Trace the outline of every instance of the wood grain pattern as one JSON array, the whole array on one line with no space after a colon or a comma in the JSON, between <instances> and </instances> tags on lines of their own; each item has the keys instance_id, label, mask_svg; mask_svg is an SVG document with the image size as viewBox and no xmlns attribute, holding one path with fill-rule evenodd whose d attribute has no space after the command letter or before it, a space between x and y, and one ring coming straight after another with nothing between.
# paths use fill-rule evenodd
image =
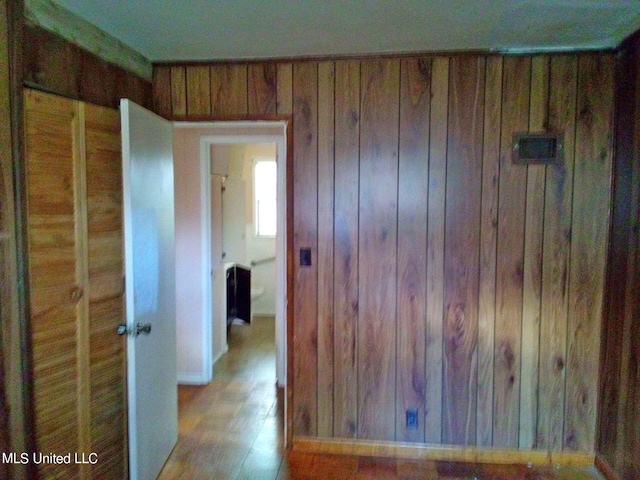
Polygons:
<instances>
[{"instance_id":1,"label":"wood grain pattern","mask_svg":"<svg viewBox=\"0 0 640 480\"><path fill-rule=\"evenodd\" d=\"M478 324L479 246L484 105L485 59L481 57L458 57L451 59L450 66L447 165L445 223L444 297L445 301L444 338L443 441L448 444L474 444L476 435L477 345Z\"/></svg>"},{"instance_id":2,"label":"wood grain pattern","mask_svg":"<svg viewBox=\"0 0 640 480\"><path fill-rule=\"evenodd\" d=\"M277 84L276 65L272 63L251 63L248 68L248 113L255 115L276 115Z\"/></svg>"},{"instance_id":3,"label":"wood grain pattern","mask_svg":"<svg viewBox=\"0 0 640 480\"><path fill-rule=\"evenodd\" d=\"M527 131L528 123L531 58L525 57L505 57L504 62L503 80L501 161L500 168L498 226L495 339L494 416L494 445L502 447L518 447L518 435L520 394L521 338L524 232L526 177L526 166L511 164L511 137L513 133Z\"/></svg>"},{"instance_id":4,"label":"wood grain pattern","mask_svg":"<svg viewBox=\"0 0 640 480\"><path fill-rule=\"evenodd\" d=\"M318 365L323 367L318 369L318 436L333 437L334 383L334 356L334 310L333 306L334 290L334 250L333 246L334 202L334 101L335 75L333 62L321 62L318 66L318 259L318 297L325 300L318 303Z\"/></svg>"},{"instance_id":5,"label":"wood grain pattern","mask_svg":"<svg viewBox=\"0 0 640 480\"><path fill-rule=\"evenodd\" d=\"M585 55L580 58L578 65L578 86L576 137L576 149L574 181L582 187L574 190L573 200L569 302L567 360L567 371L565 411L564 447L572 450L593 451L595 439L595 423L581 420L595 418L596 412L599 351L600 347L599 324L601 318L608 233L608 204L610 197L611 163L612 113L610 107L613 101L613 66L611 57L591 56Z\"/></svg>"},{"instance_id":6,"label":"wood grain pattern","mask_svg":"<svg viewBox=\"0 0 640 480\"><path fill-rule=\"evenodd\" d=\"M542 291L539 364L539 391L536 447L561 450L564 419L564 391L565 379L569 265L572 203L572 185L575 143L575 114L577 67L577 58L569 56L558 56L550 59L549 130L564 132L564 162L560 165L547 167L546 179L542 277Z\"/></svg>"},{"instance_id":7,"label":"wood grain pattern","mask_svg":"<svg viewBox=\"0 0 640 480\"><path fill-rule=\"evenodd\" d=\"M539 361L540 323L543 245L545 181L546 166L532 164L527 166L524 254L524 268L522 322L522 362L521 366L519 448L532 449L535 445L535 429L537 414L538 369ZM529 112L529 132L545 132L548 116L549 62L548 57L538 56L532 58L530 103Z\"/></svg>"},{"instance_id":8,"label":"wood grain pattern","mask_svg":"<svg viewBox=\"0 0 640 480\"><path fill-rule=\"evenodd\" d=\"M81 380L77 356L78 340L77 336L78 302L81 298L81 288L77 274L77 260L78 246L75 232L76 218L74 165L78 135L77 110L73 101L27 90L25 102L29 256L30 260L31 310L31 333L36 447L40 452L80 451L78 410L79 406L78 385ZM40 475L66 479L78 473L76 465L41 464L38 468Z\"/></svg>"},{"instance_id":9,"label":"wood grain pattern","mask_svg":"<svg viewBox=\"0 0 640 480\"><path fill-rule=\"evenodd\" d=\"M432 65L430 133L429 174L427 222L427 291L426 369L425 430L425 441L429 443L441 443L442 435L443 353L444 297L444 245L446 176L449 79L449 58L434 58Z\"/></svg>"},{"instance_id":10,"label":"wood grain pattern","mask_svg":"<svg viewBox=\"0 0 640 480\"><path fill-rule=\"evenodd\" d=\"M215 65L211 66L210 74L211 102L211 114L215 116L247 115L248 111L247 80L247 65L240 64L238 65Z\"/></svg>"},{"instance_id":11,"label":"wood grain pattern","mask_svg":"<svg viewBox=\"0 0 640 480\"><path fill-rule=\"evenodd\" d=\"M358 231L359 219L358 210L359 188L360 82L360 61L337 61L335 67L335 98L334 233L334 285L339 287L334 289L334 437L353 438L357 435L358 390L353 387L357 385L358 333L357 327L359 315L358 281L359 277L358 258Z\"/></svg>"},{"instance_id":12,"label":"wood grain pattern","mask_svg":"<svg viewBox=\"0 0 640 480\"><path fill-rule=\"evenodd\" d=\"M398 236L397 259L398 276L397 287L397 335L396 441L424 442L424 432L426 377L425 373L426 313L427 218L429 145L429 121L431 94L431 58L403 60L401 64L399 156L398 179ZM417 429L406 429L406 409L415 409L419 412Z\"/></svg>"},{"instance_id":13,"label":"wood grain pattern","mask_svg":"<svg viewBox=\"0 0 640 480\"><path fill-rule=\"evenodd\" d=\"M154 112L161 116L167 117L171 115L171 71L170 67L164 67L154 66L153 71L153 84L155 93L153 102Z\"/></svg>"},{"instance_id":14,"label":"wood grain pattern","mask_svg":"<svg viewBox=\"0 0 640 480\"><path fill-rule=\"evenodd\" d=\"M98 57L86 51L81 50L80 55L79 88L78 98L82 99L85 101L114 108L118 108L119 102L116 93L117 70L113 65L103 61Z\"/></svg>"},{"instance_id":15,"label":"wood grain pattern","mask_svg":"<svg viewBox=\"0 0 640 480\"><path fill-rule=\"evenodd\" d=\"M186 68L187 110L187 115L210 115L211 111L211 96L210 73L209 66L190 66Z\"/></svg>"},{"instance_id":16,"label":"wood grain pattern","mask_svg":"<svg viewBox=\"0 0 640 480\"><path fill-rule=\"evenodd\" d=\"M175 66L177 67L171 67L171 91L172 115L187 115L186 80L186 72L185 67Z\"/></svg>"},{"instance_id":17,"label":"wood grain pattern","mask_svg":"<svg viewBox=\"0 0 640 480\"><path fill-rule=\"evenodd\" d=\"M640 91L639 87L640 55L640 37L637 33L624 42L616 58L615 127L615 156L613 166L613 187L610 238L607 266L600 361L600 390L598 414L597 459L609 469L604 471L609 478L635 478L640 476L640 459L637 453L640 449L640 333L636 319L640 317L640 254L639 232L640 206L640 165L637 160L640 146Z\"/></svg>"},{"instance_id":18,"label":"wood grain pattern","mask_svg":"<svg viewBox=\"0 0 640 480\"><path fill-rule=\"evenodd\" d=\"M317 383L318 337L317 315L318 255L317 241L318 229L318 141L317 137L318 121L317 99L318 91L318 67L316 63L307 63L295 66L293 73L293 86L294 96L293 111L294 171L293 186L296 202L294 208L294 220L296 227L294 239L294 252L299 252L301 248L310 249L312 262L311 266L301 266L296 254L294 269L297 286L294 305L294 344L300 348L299 355L294 357L294 381L297 386L294 396L294 422L293 426L294 434L303 435L317 435Z\"/></svg>"},{"instance_id":19,"label":"wood grain pattern","mask_svg":"<svg viewBox=\"0 0 640 480\"><path fill-rule=\"evenodd\" d=\"M87 293L88 309L88 334L90 387L87 391L89 395L90 419L90 451L96 452L101 460L91 467L91 478L121 478L127 475L126 372L125 337L113 335L124 317L123 290L123 251L120 117L118 111L88 104L85 109L87 241L88 239L87 272L90 289Z\"/></svg>"},{"instance_id":20,"label":"wood grain pattern","mask_svg":"<svg viewBox=\"0 0 640 480\"><path fill-rule=\"evenodd\" d=\"M288 114L292 114L292 64L287 63L285 64L278 64L277 69L277 106L276 110L278 115Z\"/></svg>"},{"instance_id":21,"label":"wood grain pattern","mask_svg":"<svg viewBox=\"0 0 640 480\"><path fill-rule=\"evenodd\" d=\"M293 358L294 435L315 428L335 438L389 439L440 444L453 441L481 446L562 450L567 420L565 399L574 374L567 370L567 341L584 343L567 336L570 270L576 267L571 243L575 192L589 190L591 176L574 176L573 164L578 92L586 99L595 89L592 82L577 83L577 61L592 54L505 56L395 57L360 60L211 63L211 69L246 68L246 74L211 82L212 98L216 87L245 99L248 114L263 110L273 96L277 115L293 115L295 168L292 192L294 206L292 264L298 263L299 247L312 248L313 264L310 269L294 267ZM514 165L510 159L513 132L542 130L564 132L565 162L559 166ZM418 431L406 431L404 412L423 401ZM592 407L574 414L587 426L575 434L582 439L596 423ZM599 108L612 114L611 82L600 85L606 91ZM585 198L580 208L591 208L601 226L608 213ZM589 253L583 267L590 276L601 262ZM428 159L426 185L422 164L412 163L414 149ZM431 64L428 86L424 84L419 62ZM424 342L420 328L421 307L425 309ZM330 64L334 69L334 91L330 92ZM591 324L588 343L595 346ZM333 275L326 270L333 255ZM636 372L629 363L624 372Z\"/></svg>"},{"instance_id":22,"label":"wood grain pattern","mask_svg":"<svg viewBox=\"0 0 640 480\"><path fill-rule=\"evenodd\" d=\"M50 90L72 98L77 98L79 91L78 81L81 65L81 50L75 45L52 33L37 26L25 25L24 55L25 59L24 77L25 81L47 86Z\"/></svg>"},{"instance_id":23,"label":"wood grain pattern","mask_svg":"<svg viewBox=\"0 0 640 480\"><path fill-rule=\"evenodd\" d=\"M27 137L27 175L31 302L31 333L37 449L41 452L94 452L106 461L95 464L40 464L38 468L43 477L68 478L121 478L127 471L125 373L124 339L114 334L123 314L123 273L120 117L117 111L28 90L25 94Z\"/></svg>"},{"instance_id":24,"label":"wood grain pattern","mask_svg":"<svg viewBox=\"0 0 640 480\"><path fill-rule=\"evenodd\" d=\"M38 26L29 24L25 25L23 38L24 68L24 79L30 87L36 87L71 98L95 103L114 108L118 106L120 98L129 98L148 108L152 108L152 83L147 80L96 55L72 43L55 33L50 32ZM168 84L162 88L160 95L166 95Z\"/></svg>"},{"instance_id":25,"label":"wood grain pattern","mask_svg":"<svg viewBox=\"0 0 640 480\"><path fill-rule=\"evenodd\" d=\"M396 279L398 164L399 60L380 60L362 62L361 85L360 190L359 263L358 384L358 437L393 440L395 436L395 417L384 413L394 411L396 382L395 376L396 358Z\"/></svg>"},{"instance_id":26,"label":"wood grain pattern","mask_svg":"<svg viewBox=\"0 0 640 480\"><path fill-rule=\"evenodd\" d=\"M498 184L500 172L500 138L494 134L500 130L501 120L502 77L503 59L499 57L488 57L486 63L484 130L482 178L482 194L480 226L480 258L478 313L478 375L476 445L489 446L493 444L493 391L495 318L496 264L498 197Z\"/></svg>"}]
</instances>

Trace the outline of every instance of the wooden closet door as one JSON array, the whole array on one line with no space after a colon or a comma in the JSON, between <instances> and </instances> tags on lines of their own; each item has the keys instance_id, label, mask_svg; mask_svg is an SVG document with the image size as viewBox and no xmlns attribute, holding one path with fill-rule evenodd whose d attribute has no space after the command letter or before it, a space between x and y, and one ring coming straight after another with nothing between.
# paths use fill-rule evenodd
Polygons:
<instances>
[{"instance_id":1,"label":"wooden closet door","mask_svg":"<svg viewBox=\"0 0 640 480\"><path fill-rule=\"evenodd\" d=\"M118 479L127 477L126 380L126 336L117 336L115 332L119 324L124 323L123 236L122 167L119 111L85 103L86 184L87 198L89 316L90 431L91 451L97 454L98 462L93 465L91 479Z\"/></svg>"},{"instance_id":2,"label":"wooden closet door","mask_svg":"<svg viewBox=\"0 0 640 480\"><path fill-rule=\"evenodd\" d=\"M25 90L25 118L27 185L28 245L31 306L30 327L36 450L45 454L70 455L70 463L57 464L44 462L37 466L41 477L61 479L127 478L126 456L125 339L116 335L116 329L123 317L123 277L121 158L118 112L39 92Z\"/></svg>"},{"instance_id":3,"label":"wooden closet door","mask_svg":"<svg viewBox=\"0 0 640 480\"><path fill-rule=\"evenodd\" d=\"M78 335L82 304L80 297L81 289L75 191L74 155L80 137L75 103L59 97L27 91L25 98L26 171L30 297L30 325L36 448L37 452L62 454L79 451L79 403L80 371L78 359ZM78 467L74 465L42 463L38 470L43 478L75 478Z\"/></svg>"}]
</instances>

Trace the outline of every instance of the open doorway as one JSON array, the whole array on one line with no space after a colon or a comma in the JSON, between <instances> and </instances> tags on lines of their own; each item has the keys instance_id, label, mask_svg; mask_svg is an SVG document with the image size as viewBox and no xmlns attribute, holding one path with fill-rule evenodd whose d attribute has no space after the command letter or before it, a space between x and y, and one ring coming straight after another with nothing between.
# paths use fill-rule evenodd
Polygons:
<instances>
[{"instance_id":1,"label":"open doorway","mask_svg":"<svg viewBox=\"0 0 640 480\"><path fill-rule=\"evenodd\" d=\"M213 143L209 151L211 178L211 257L213 274L212 311L213 325L223 327L226 319L227 348L232 348L231 335L243 335L242 327L268 322L275 327L277 278L277 145L273 143ZM275 357L268 361L273 364L274 381L276 376ZM223 352L225 348L219 346L218 351Z\"/></svg>"},{"instance_id":2,"label":"open doorway","mask_svg":"<svg viewBox=\"0 0 640 480\"><path fill-rule=\"evenodd\" d=\"M275 273L254 282L254 286L265 287L268 282L275 292L276 377L279 388L286 385L286 234L286 121L247 121L243 122L174 122L174 154L176 173L176 253L177 297L178 379L180 384L207 384L212 380L213 365L227 350L227 313L222 288L226 279L224 263L240 263L248 267L255 261L254 271L259 276L271 261ZM213 205L221 191L223 180L230 181L231 176L223 170L215 171L220 165L213 165L217 148L229 151L234 146L243 145L253 164L263 156L259 152L259 145L270 145L275 152L277 176L277 211L275 245L275 257L258 255L258 251L248 258L246 238L240 262L230 262L231 258L223 258L221 233L216 233ZM247 229L256 227L246 223L237 230L247 236ZM244 170L246 166L242 162L230 168ZM252 205L245 200L245 211ZM256 301L256 309L265 307Z\"/></svg>"}]
</instances>

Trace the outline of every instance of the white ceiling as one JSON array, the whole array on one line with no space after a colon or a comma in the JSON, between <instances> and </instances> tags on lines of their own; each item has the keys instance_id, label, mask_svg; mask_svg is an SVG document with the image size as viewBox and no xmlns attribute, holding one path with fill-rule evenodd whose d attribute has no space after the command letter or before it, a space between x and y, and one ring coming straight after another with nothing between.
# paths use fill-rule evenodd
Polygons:
<instances>
[{"instance_id":1,"label":"white ceiling","mask_svg":"<svg viewBox=\"0 0 640 480\"><path fill-rule=\"evenodd\" d=\"M527 51L586 49L612 47L640 27L640 0L53 0L58 4L89 21L153 61L298 57L303 56L333 56L396 52L476 50Z\"/></svg>"}]
</instances>

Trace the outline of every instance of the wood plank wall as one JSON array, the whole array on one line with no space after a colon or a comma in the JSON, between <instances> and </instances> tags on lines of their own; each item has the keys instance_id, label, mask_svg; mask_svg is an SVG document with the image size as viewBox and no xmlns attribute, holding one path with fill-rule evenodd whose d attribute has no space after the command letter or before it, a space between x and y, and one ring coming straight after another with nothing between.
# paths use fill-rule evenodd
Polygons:
<instances>
[{"instance_id":1,"label":"wood plank wall","mask_svg":"<svg viewBox=\"0 0 640 480\"><path fill-rule=\"evenodd\" d=\"M599 417L598 454L621 479L640 479L640 295L640 238L638 234L640 215L640 34L636 34L623 44L617 59L616 84L616 157L614 163L614 192L612 210L612 226L609 253L609 265L605 290L606 296L602 334L600 400Z\"/></svg>"},{"instance_id":2,"label":"wood plank wall","mask_svg":"<svg viewBox=\"0 0 640 480\"><path fill-rule=\"evenodd\" d=\"M35 25L27 24L24 29L24 80L29 87L40 89L74 99L80 100L107 107L118 108L120 98L127 98L147 108L151 108L151 82L114 64L110 63L55 34Z\"/></svg>"},{"instance_id":3,"label":"wood plank wall","mask_svg":"<svg viewBox=\"0 0 640 480\"><path fill-rule=\"evenodd\" d=\"M177 120L199 115L232 116L291 114L293 118L294 259L301 247L312 250L312 266L294 266L293 389L294 437L325 437L593 452L595 446L598 367L612 159L613 55L595 53L577 55L507 56L397 57L355 60L156 65L154 71L154 105L158 113ZM561 166L514 165L510 159L513 132L560 130L565 134L565 160ZM406 410L418 410L418 429L406 429Z\"/></svg>"}]
</instances>

